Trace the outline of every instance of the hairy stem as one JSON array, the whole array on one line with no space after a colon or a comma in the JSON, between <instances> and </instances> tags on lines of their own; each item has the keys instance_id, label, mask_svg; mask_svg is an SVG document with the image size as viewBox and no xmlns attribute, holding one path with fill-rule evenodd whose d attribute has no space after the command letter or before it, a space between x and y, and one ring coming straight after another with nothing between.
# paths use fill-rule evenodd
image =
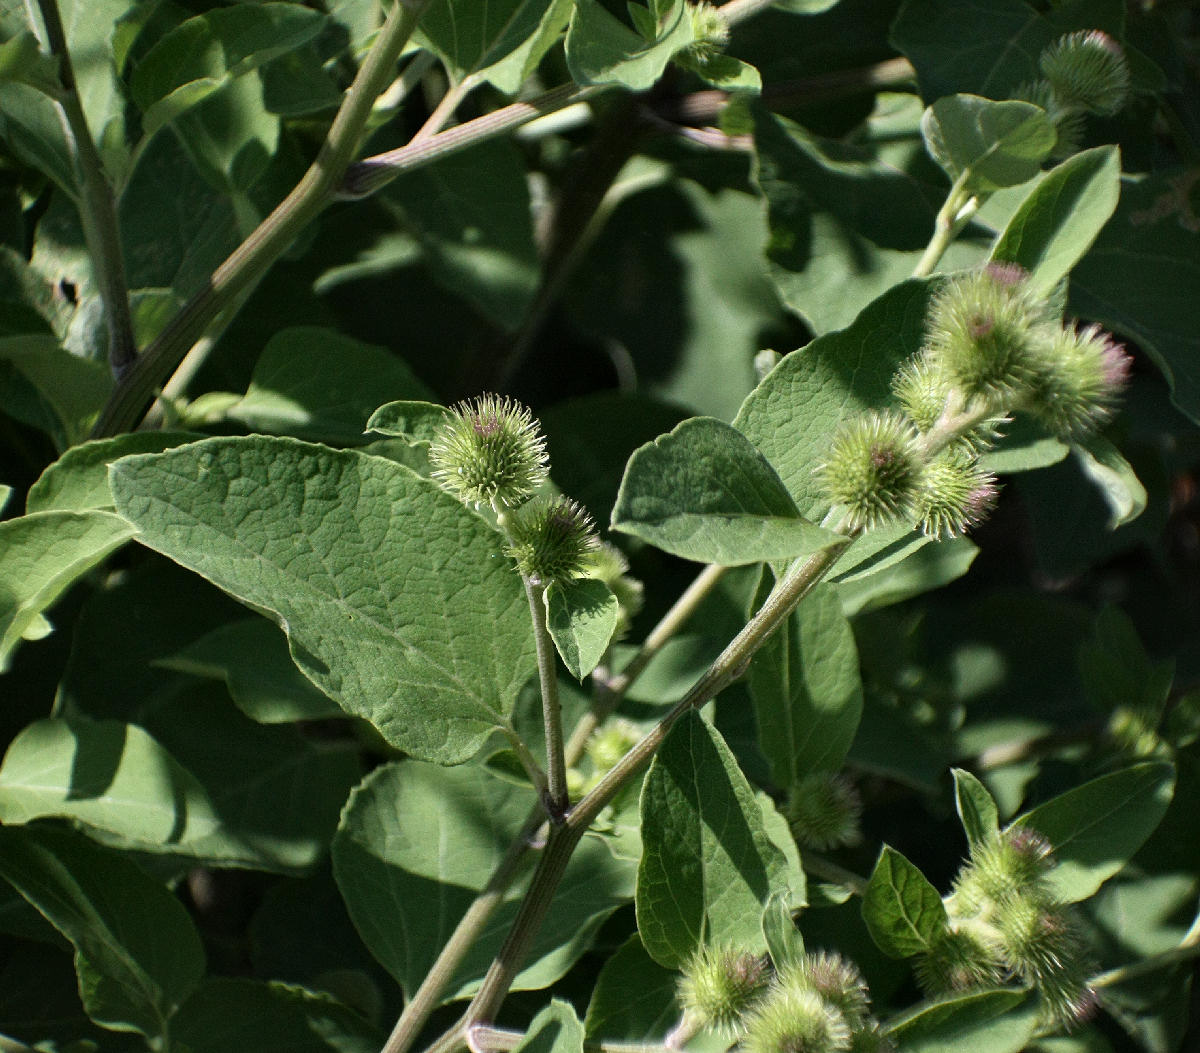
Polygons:
<instances>
[{"instance_id":1,"label":"hairy stem","mask_svg":"<svg viewBox=\"0 0 1200 1053\"><path fill-rule=\"evenodd\" d=\"M58 60L62 91L57 99L66 125L67 137L81 191L78 205L86 243L93 266L104 312L109 342L109 366L118 381L136 360L136 348L120 239L115 197L93 138L79 97L73 68L56 0L37 0L45 28L49 50Z\"/></svg>"},{"instance_id":2,"label":"hairy stem","mask_svg":"<svg viewBox=\"0 0 1200 1053\"><path fill-rule=\"evenodd\" d=\"M970 194L965 190L972 171L967 167L956 179L935 219L934 233L913 273L913 277L925 277L930 275L957 235L975 214L981 203L979 196Z\"/></svg>"},{"instance_id":3,"label":"hairy stem","mask_svg":"<svg viewBox=\"0 0 1200 1053\"><path fill-rule=\"evenodd\" d=\"M214 272L207 285L186 304L121 379L93 431L95 437L110 436L132 428L154 392L179 365L186 354L223 310L272 266L305 227L316 218L331 199L360 143L376 99L392 81L396 61L430 0L397 0L345 97L314 163L287 197Z\"/></svg>"},{"instance_id":4,"label":"hairy stem","mask_svg":"<svg viewBox=\"0 0 1200 1053\"><path fill-rule=\"evenodd\" d=\"M547 769L546 808L552 822L559 823L569 807L563 734L554 647L547 626L543 586L522 575L533 625L542 702L546 745Z\"/></svg>"}]
</instances>

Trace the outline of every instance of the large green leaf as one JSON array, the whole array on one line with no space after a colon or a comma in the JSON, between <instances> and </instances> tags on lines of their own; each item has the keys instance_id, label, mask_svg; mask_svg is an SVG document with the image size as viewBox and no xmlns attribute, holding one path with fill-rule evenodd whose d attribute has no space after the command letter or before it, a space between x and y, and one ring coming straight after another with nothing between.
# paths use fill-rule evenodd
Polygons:
<instances>
[{"instance_id":1,"label":"large green leaf","mask_svg":"<svg viewBox=\"0 0 1200 1053\"><path fill-rule=\"evenodd\" d=\"M928 952L947 927L947 914L940 895L919 869L900 853L884 844L863 896L862 916L876 944L891 957L902 958Z\"/></svg>"},{"instance_id":2,"label":"large green leaf","mask_svg":"<svg viewBox=\"0 0 1200 1053\"><path fill-rule=\"evenodd\" d=\"M733 423L770 462L796 501L801 514L819 520L827 512L828 504L812 468L824 460L832 436L843 421L864 410L886 408L892 404L891 379L899 365L920 349L930 288L924 281L903 282L864 309L849 328L823 336L783 359L744 402Z\"/></svg>"},{"instance_id":3,"label":"large green leaf","mask_svg":"<svg viewBox=\"0 0 1200 1053\"><path fill-rule=\"evenodd\" d=\"M289 985L220 977L207 980L179 1010L172 1025L172 1039L191 1053L229 1053L235 1049L259 1053L376 1053L384 1037L360 1016L328 995Z\"/></svg>"},{"instance_id":4,"label":"large green leaf","mask_svg":"<svg viewBox=\"0 0 1200 1053\"><path fill-rule=\"evenodd\" d=\"M398 206L400 224L413 232L426 252L431 275L448 290L467 299L505 330L515 330L524 319L538 286L540 268L533 227L533 215L525 160L516 145L500 138L481 143L399 177L388 188L384 197L389 206Z\"/></svg>"},{"instance_id":5,"label":"large green leaf","mask_svg":"<svg viewBox=\"0 0 1200 1053\"><path fill-rule=\"evenodd\" d=\"M99 847L72 831L41 827L0 827L0 873L74 945L82 1001L92 1019L114 1030L135 1030L154 1040L166 1033L171 1015L201 979L205 966L200 938L184 907L159 883L151 879L132 862Z\"/></svg>"},{"instance_id":6,"label":"large green leaf","mask_svg":"<svg viewBox=\"0 0 1200 1053\"><path fill-rule=\"evenodd\" d=\"M1095 779L1062 794L1022 815L1015 825L1039 831L1053 845L1055 866L1048 879L1055 893L1065 902L1076 902L1092 896L1103 882L1118 872L1156 828L1172 799L1176 773L1171 763L1146 762Z\"/></svg>"},{"instance_id":7,"label":"large green leaf","mask_svg":"<svg viewBox=\"0 0 1200 1053\"><path fill-rule=\"evenodd\" d=\"M931 154L954 181L965 172L965 189L971 192L988 192L1026 182L1038 173L1041 164L1057 143L1057 132L1044 110L1033 104L1016 100L999 102L973 95L959 94L939 99L925 111L921 130Z\"/></svg>"},{"instance_id":8,"label":"large green leaf","mask_svg":"<svg viewBox=\"0 0 1200 1053\"><path fill-rule=\"evenodd\" d=\"M629 463L613 513L613 529L639 537L675 555L700 562L734 565L805 556L838 540L838 536L803 519L774 469L744 436L733 427L711 418L693 418L635 452Z\"/></svg>"},{"instance_id":9,"label":"large green leaf","mask_svg":"<svg viewBox=\"0 0 1200 1053\"><path fill-rule=\"evenodd\" d=\"M12 653L22 638L38 639L51 630L42 613L49 608L65 590L136 533L131 524L117 515L96 510L83 512L55 511L40 512L0 523L0 672L6 670Z\"/></svg>"},{"instance_id":10,"label":"large green leaf","mask_svg":"<svg viewBox=\"0 0 1200 1053\"><path fill-rule=\"evenodd\" d=\"M218 680L224 683L232 699L241 711L257 722L270 724L344 716L344 711L302 675L290 656L286 638L279 628L262 618L253 617L227 624L195 640L179 651L154 662L158 667Z\"/></svg>"},{"instance_id":11,"label":"large green leaf","mask_svg":"<svg viewBox=\"0 0 1200 1053\"><path fill-rule=\"evenodd\" d=\"M27 332L16 335L3 334L0 338L0 407L17 419L49 432L59 447L64 449L84 439L111 390L112 382L107 370L98 362L69 353L50 335Z\"/></svg>"},{"instance_id":12,"label":"large green leaf","mask_svg":"<svg viewBox=\"0 0 1200 1053\"><path fill-rule=\"evenodd\" d=\"M109 470L116 504L141 530L140 540L197 572L254 609L270 613L288 634L293 657L308 677L348 711L370 720L391 743L415 755L448 764L465 760L503 723L533 665L532 632L520 579L498 555L500 537L481 519L430 482L389 461L349 451L340 452L287 439L250 437L207 440L160 454L123 458Z\"/></svg>"},{"instance_id":13,"label":"large green leaf","mask_svg":"<svg viewBox=\"0 0 1200 1053\"><path fill-rule=\"evenodd\" d=\"M128 433L108 439L85 442L72 447L46 469L29 490L26 500L26 509L29 513L55 510L64 511L111 510L113 506L108 480L107 466L121 457L132 454L158 452L200 438L197 433L166 431L140 431Z\"/></svg>"},{"instance_id":14,"label":"large green leaf","mask_svg":"<svg viewBox=\"0 0 1200 1053\"><path fill-rule=\"evenodd\" d=\"M993 990L960 995L923 1005L916 1011L891 1024L887 1029L890 1036L905 1053L961 1053L965 1049L975 1053L1017 1053L1025 1049L1038 1024L1039 1014L1037 1000L1029 991Z\"/></svg>"},{"instance_id":15,"label":"large green leaf","mask_svg":"<svg viewBox=\"0 0 1200 1053\"><path fill-rule=\"evenodd\" d=\"M862 714L863 694L854 635L845 617L837 591L828 585L817 585L794 610L785 623L752 657L749 677L761 748L768 761L775 784L785 790L811 772L839 770L854 737Z\"/></svg>"},{"instance_id":16,"label":"large green leaf","mask_svg":"<svg viewBox=\"0 0 1200 1053\"><path fill-rule=\"evenodd\" d=\"M419 35L446 64L452 76L458 80L477 73L505 94L515 94L565 27L571 14L572 0L495 0L482 4L475 0L435 0L423 14L420 22Z\"/></svg>"},{"instance_id":17,"label":"large green leaf","mask_svg":"<svg viewBox=\"0 0 1200 1053\"><path fill-rule=\"evenodd\" d=\"M945 585L966 575L980 549L966 537L947 538L934 543L917 544L922 535L910 541L914 548L893 564L876 567L863 566L835 582L844 613L850 617L862 612L893 604Z\"/></svg>"},{"instance_id":18,"label":"large green leaf","mask_svg":"<svg viewBox=\"0 0 1200 1053\"><path fill-rule=\"evenodd\" d=\"M478 766L444 768L409 761L376 769L351 796L332 846L334 873L350 914L366 945L411 997L466 910L486 884L536 802L528 788L500 781ZM598 927L609 914L632 897L632 863L618 861L599 838L586 837L577 848L515 986L524 990L546 986L564 973L588 947ZM517 910L526 880L517 881L447 983L445 999L460 998L476 987L505 938Z\"/></svg>"},{"instance_id":19,"label":"large green leaf","mask_svg":"<svg viewBox=\"0 0 1200 1053\"><path fill-rule=\"evenodd\" d=\"M391 399L425 399L430 393L402 359L379 347L368 345L330 329L315 327L295 327L276 333L262 350L245 395L226 410L227 415L255 430L346 444L363 442L366 424L374 408Z\"/></svg>"},{"instance_id":20,"label":"large green leaf","mask_svg":"<svg viewBox=\"0 0 1200 1053\"><path fill-rule=\"evenodd\" d=\"M259 728L234 714L185 696L174 701L175 742L162 743L141 727L113 720L45 719L26 726L9 747L0 770L0 821L14 825L45 817L69 818L87 826L108 842L144 852L194 858L219 865L290 871L311 867L323 853L336 823L340 804L360 773L352 758L321 750L286 730Z\"/></svg>"},{"instance_id":21,"label":"large green leaf","mask_svg":"<svg viewBox=\"0 0 1200 1053\"><path fill-rule=\"evenodd\" d=\"M763 109L755 113L756 178L766 200L770 238L766 253L772 277L784 301L801 314L817 334L846 326L868 303L911 274L933 232L934 218L946 192L940 173L925 157L920 135L921 106L910 96L891 95L880 98L877 109L851 143L824 139ZM946 270L967 267L986 257L979 230L971 227L952 244L941 265Z\"/></svg>"},{"instance_id":22,"label":"large green leaf","mask_svg":"<svg viewBox=\"0 0 1200 1053\"><path fill-rule=\"evenodd\" d=\"M143 113L143 130L147 136L211 96L237 78L313 39L327 23L323 14L292 3L270 2L259 4L242 3L214 9L186 21L160 39L136 66L131 82L131 95Z\"/></svg>"},{"instance_id":23,"label":"large green leaf","mask_svg":"<svg viewBox=\"0 0 1200 1053\"><path fill-rule=\"evenodd\" d=\"M1125 180L1116 214L1099 235L1091 249L1072 272L1069 305L1073 312L1132 338L1152 359L1170 383L1173 403L1195 422L1200 422L1200 299L1194 293L1200 285L1200 228L1192 201L1197 183L1194 169Z\"/></svg>"},{"instance_id":24,"label":"large green leaf","mask_svg":"<svg viewBox=\"0 0 1200 1053\"><path fill-rule=\"evenodd\" d=\"M605 962L598 975L585 1018L587 1038L597 1041L616 1038L630 1042L661 1042L678 1021L679 1011L675 998L678 974L658 964L647 953L636 932Z\"/></svg>"},{"instance_id":25,"label":"large green leaf","mask_svg":"<svg viewBox=\"0 0 1200 1053\"><path fill-rule=\"evenodd\" d=\"M720 735L697 714L690 711L677 720L646 775L641 799L643 852L637 880L637 919L642 941L651 957L666 968L678 967L704 944L766 949L761 926L762 910L773 892L787 889L787 865L783 854L768 837L761 810L746 779Z\"/></svg>"},{"instance_id":26,"label":"large green leaf","mask_svg":"<svg viewBox=\"0 0 1200 1053\"><path fill-rule=\"evenodd\" d=\"M1042 294L1049 294L1088 250L1116 208L1120 193L1120 154L1116 147L1108 146L1085 151L1061 163L1039 182L1022 203L993 247L992 259L1017 263L1030 273L1030 284Z\"/></svg>"},{"instance_id":27,"label":"large green leaf","mask_svg":"<svg viewBox=\"0 0 1200 1053\"><path fill-rule=\"evenodd\" d=\"M633 91L647 90L657 81L676 52L694 41L694 32L688 5L682 0L667 0L653 5L657 11L653 37L647 37L624 24L598 0L577 0L566 40L566 58L572 77L579 84L616 84ZM647 22L654 16L647 12Z\"/></svg>"}]
</instances>

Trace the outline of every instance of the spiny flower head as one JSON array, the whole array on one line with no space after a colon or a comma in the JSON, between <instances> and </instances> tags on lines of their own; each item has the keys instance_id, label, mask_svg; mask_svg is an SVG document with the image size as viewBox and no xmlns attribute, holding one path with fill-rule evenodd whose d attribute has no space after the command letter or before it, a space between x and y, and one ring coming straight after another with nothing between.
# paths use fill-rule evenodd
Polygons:
<instances>
[{"instance_id":1,"label":"spiny flower head","mask_svg":"<svg viewBox=\"0 0 1200 1053\"><path fill-rule=\"evenodd\" d=\"M433 477L448 491L467 504L516 507L525 502L547 479L548 461L544 437L528 408L507 398L486 394L454 406L431 443L430 456Z\"/></svg>"},{"instance_id":2,"label":"spiny flower head","mask_svg":"<svg viewBox=\"0 0 1200 1053\"><path fill-rule=\"evenodd\" d=\"M917 500L917 511L923 532L936 538L963 534L982 521L994 507L998 493L995 477L979 466L974 457L952 449L926 466Z\"/></svg>"},{"instance_id":3,"label":"spiny flower head","mask_svg":"<svg viewBox=\"0 0 1200 1053\"><path fill-rule=\"evenodd\" d=\"M999 835L973 847L969 863L964 867L955 884L955 899L960 908L969 913L988 911L995 905L1017 896L1044 892L1046 878L1055 865L1052 846L1041 834L1027 827L1014 826Z\"/></svg>"},{"instance_id":4,"label":"spiny flower head","mask_svg":"<svg viewBox=\"0 0 1200 1053\"><path fill-rule=\"evenodd\" d=\"M835 952L818 951L806 954L798 961L781 970L777 979L779 986L813 991L828 1003L837 1008L849 1026L856 1030L868 1023L870 1015L870 1003L867 985L857 966Z\"/></svg>"},{"instance_id":5,"label":"spiny flower head","mask_svg":"<svg viewBox=\"0 0 1200 1053\"><path fill-rule=\"evenodd\" d=\"M785 811L793 835L799 844L820 850L855 844L862 838L859 823L862 812L861 798L848 779L833 772L816 772L803 777L790 790Z\"/></svg>"},{"instance_id":6,"label":"spiny flower head","mask_svg":"<svg viewBox=\"0 0 1200 1053\"><path fill-rule=\"evenodd\" d=\"M514 516L509 526L509 552L523 575L540 584L569 580L586 574L593 551L599 543L593 522L581 505L564 497L529 505Z\"/></svg>"},{"instance_id":7,"label":"spiny flower head","mask_svg":"<svg viewBox=\"0 0 1200 1053\"><path fill-rule=\"evenodd\" d=\"M1025 406L1059 437L1069 440L1082 438L1093 432L1112 417L1118 399L1129 378L1131 360L1122 347L1098 326L1092 325L1082 329L1062 328L1042 349L1026 401Z\"/></svg>"},{"instance_id":8,"label":"spiny flower head","mask_svg":"<svg viewBox=\"0 0 1200 1053\"><path fill-rule=\"evenodd\" d=\"M869 529L903 518L910 518L921 470L921 457L916 444L916 434L911 424L899 414L871 412L845 423L835 435L827 460L821 471L823 484L833 504L846 508L850 529Z\"/></svg>"},{"instance_id":9,"label":"spiny flower head","mask_svg":"<svg viewBox=\"0 0 1200 1053\"><path fill-rule=\"evenodd\" d=\"M724 51L729 39L730 31L724 15L713 4L703 1L690 5L689 11L692 25L693 41L676 57L680 64L701 73L710 62Z\"/></svg>"},{"instance_id":10,"label":"spiny flower head","mask_svg":"<svg viewBox=\"0 0 1200 1053\"><path fill-rule=\"evenodd\" d=\"M993 944L965 926L953 924L938 936L929 951L918 959L915 970L917 980L923 991L933 995L967 991L978 987L996 985L1004 981L1008 971Z\"/></svg>"},{"instance_id":11,"label":"spiny flower head","mask_svg":"<svg viewBox=\"0 0 1200 1053\"><path fill-rule=\"evenodd\" d=\"M686 1018L700 1027L711 1027L730 1037L740 1032L743 1016L767 985L770 977L768 962L761 956L725 947L713 948L701 947L684 966L678 986L678 997Z\"/></svg>"},{"instance_id":12,"label":"spiny flower head","mask_svg":"<svg viewBox=\"0 0 1200 1053\"><path fill-rule=\"evenodd\" d=\"M641 735L637 727L626 720L616 718L608 721L597 731L587 743L586 751L599 775L605 773L615 766L640 739Z\"/></svg>"},{"instance_id":13,"label":"spiny flower head","mask_svg":"<svg viewBox=\"0 0 1200 1053\"><path fill-rule=\"evenodd\" d=\"M851 1042L851 1029L840 1010L811 989L773 984L766 995L755 1005L745 1019L745 1034L739 1047L744 1053L842 1053L849 1050Z\"/></svg>"},{"instance_id":14,"label":"spiny flower head","mask_svg":"<svg viewBox=\"0 0 1200 1053\"><path fill-rule=\"evenodd\" d=\"M1074 32L1064 36L1044 50L1040 58L1041 71L1062 104L1094 113L1110 115L1120 111L1128 96L1130 79L1129 69L1122 47L1104 32L1096 30Z\"/></svg>"},{"instance_id":15,"label":"spiny flower head","mask_svg":"<svg viewBox=\"0 0 1200 1053\"><path fill-rule=\"evenodd\" d=\"M1044 300L1031 289L1025 270L1014 264L992 263L980 270L949 280L932 300L927 318L925 354L932 365L968 400L982 399L1002 412L1009 401L1025 389L1034 375L1034 350L1050 324L1057 324Z\"/></svg>"}]
</instances>

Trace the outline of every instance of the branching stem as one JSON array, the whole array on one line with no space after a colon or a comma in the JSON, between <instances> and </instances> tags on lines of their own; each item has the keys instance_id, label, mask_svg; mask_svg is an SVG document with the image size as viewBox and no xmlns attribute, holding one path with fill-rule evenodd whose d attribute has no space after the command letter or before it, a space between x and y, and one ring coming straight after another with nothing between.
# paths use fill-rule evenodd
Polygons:
<instances>
[{"instance_id":1,"label":"branching stem","mask_svg":"<svg viewBox=\"0 0 1200 1053\"><path fill-rule=\"evenodd\" d=\"M972 172L968 166L956 179L935 219L934 233L913 273L913 277L925 277L930 275L957 235L975 214L981 203L979 196L968 192L967 188Z\"/></svg>"}]
</instances>

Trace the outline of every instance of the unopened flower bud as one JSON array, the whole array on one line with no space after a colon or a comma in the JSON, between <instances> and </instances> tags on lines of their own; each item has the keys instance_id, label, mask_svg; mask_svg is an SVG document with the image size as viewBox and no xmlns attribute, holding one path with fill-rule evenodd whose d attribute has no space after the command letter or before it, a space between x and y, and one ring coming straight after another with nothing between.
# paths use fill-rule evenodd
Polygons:
<instances>
[{"instance_id":1,"label":"unopened flower bud","mask_svg":"<svg viewBox=\"0 0 1200 1053\"><path fill-rule=\"evenodd\" d=\"M711 1027L730 1037L741 1031L743 1017L770 980L767 961L761 956L728 948L700 948L684 966L678 989L679 1001L684 1010L685 1018L698 1027Z\"/></svg>"},{"instance_id":2,"label":"unopened flower bud","mask_svg":"<svg viewBox=\"0 0 1200 1053\"><path fill-rule=\"evenodd\" d=\"M859 823L862 811L861 799L849 780L833 772L817 772L804 777L790 789L785 813L794 837L799 844L821 850L855 844L862 838Z\"/></svg>"},{"instance_id":3,"label":"unopened flower bud","mask_svg":"<svg viewBox=\"0 0 1200 1053\"><path fill-rule=\"evenodd\" d=\"M1007 972L1005 964L991 944L964 927L950 927L938 936L928 953L921 956L916 963L915 971L918 982L924 991L933 995L960 992L1001 983Z\"/></svg>"},{"instance_id":4,"label":"unopened flower bud","mask_svg":"<svg viewBox=\"0 0 1200 1053\"><path fill-rule=\"evenodd\" d=\"M995 505L997 490L995 477L981 467L971 456L953 450L926 466L917 500L917 511L923 532L936 538L963 534L986 518Z\"/></svg>"},{"instance_id":5,"label":"unopened flower bud","mask_svg":"<svg viewBox=\"0 0 1200 1053\"><path fill-rule=\"evenodd\" d=\"M846 508L850 529L869 529L903 518L910 518L921 470L921 458L916 446L916 435L910 423L894 413L870 413L845 423L836 434L826 463L822 469L822 479L832 504Z\"/></svg>"},{"instance_id":6,"label":"unopened flower bud","mask_svg":"<svg viewBox=\"0 0 1200 1053\"><path fill-rule=\"evenodd\" d=\"M1017 826L973 847L970 861L956 880L955 896L963 910L973 912L979 909L981 903L997 904L1044 887L1045 879L1054 865L1052 845L1040 834L1030 828Z\"/></svg>"},{"instance_id":7,"label":"unopened flower bud","mask_svg":"<svg viewBox=\"0 0 1200 1053\"><path fill-rule=\"evenodd\" d=\"M777 981L780 987L811 990L837 1009L851 1028L856 1029L868 1022L870 1014L870 1003L867 985L858 967L835 952L820 951L804 955L800 960L781 971Z\"/></svg>"},{"instance_id":8,"label":"unopened flower bud","mask_svg":"<svg viewBox=\"0 0 1200 1053\"><path fill-rule=\"evenodd\" d=\"M1041 73L1051 85L1055 94L1064 105L1099 114L1111 115L1119 111L1128 97L1130 78L1128 65L1121 46L1103 31L1092 30L1068 33L1042 52L1040 60Z\"/></svg>"},{"instance_id":9,"label":"unopened flower bud","mask_svg":"<svg viewBox=\"0 0 1200 1053\"><path fill-rule=\"evenodd\" d=\"M700 2L690 6L689 11L692 25L693 41L675 58L682 65L701 73L710 62L723 52L728 43L730 31L725 16L712 3Z\"/></svg>"},{"instance_id":10,"label":"unopened flower bud","mask_svg":"<svg viewBox=\"0 0 1200 1053\"><path fill-rule=\"evenodd\" d=\"M841 1012L814 991L801 988L772 985L767 995L756 1004L746 1019L746 1032L739 1048L745 1053L843 1053L851 1047L851 1029Z\"/></svg>"},{"instance_id":11,"label":"unopened flower bud","mask_svg":"<svg viewBox=\"0 0 1200 1053\"><path fill-rule=\"evenodd\" d=\"M945 376L948 383L968 399L981 398L1001 411L1016 394L1024 390L1034 375L1034 349L1053 319L1045 302L1030 288L1025 270L1014 264L993 263L980 270L950 280L933 299L928 313L926 355L931 365Z\"/></svg>"},{"instance_id":12,"label":"unopened flower bud","mask_svg":"<svg viewBox=\"0 0 1200 1053\"><path fill-rule=\"evenodd\" d=\"M432 441L429 455L433 478L462 501L477 506L484 505L516 507L523 503L545 482L549 470L544 438L527 407L506 398L486 394L454 406Z\"/></svg>"},{"instance_id":13,"label":"unopened flower bud","mask_svg":"<svg viewBox=\"0 0 1200 1053\"><path fill-rule=\"evenodd\" d=\"M510 544L508 550L523 575L540 584L570 580L586 573L594 550L599 542L591 519L579 503L561 497L528 506L513 517L509 529Z\"/></svg>"},{"instance_id":14,"label":"unopened flower bud","mask_svg":"<svg viewBox=\"0 0 1200 1053\"><path fill-rule=\"evenodd\" d=\"M1079 330L1064 328L1044 346L1040 354L1035 378L1030 386L1025 406L1059 437L1069 440L1086 437L1112 417L1120 394L1128 380L1131 360L1120 345L1097 325Z\"/></svg>"}]
</instances>

